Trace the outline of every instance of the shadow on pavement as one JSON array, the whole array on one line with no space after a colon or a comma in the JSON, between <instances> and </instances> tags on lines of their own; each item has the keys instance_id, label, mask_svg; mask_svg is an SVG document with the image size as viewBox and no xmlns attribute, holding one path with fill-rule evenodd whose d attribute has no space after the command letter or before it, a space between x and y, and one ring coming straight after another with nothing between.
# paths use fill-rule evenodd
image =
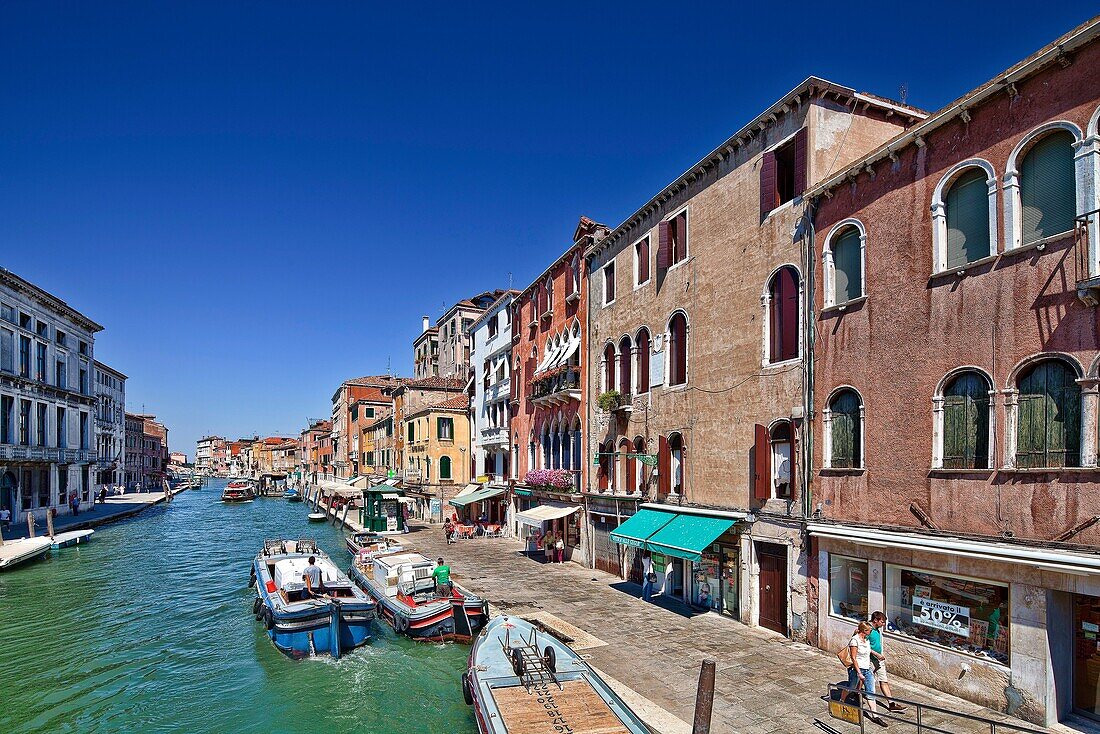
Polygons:
<instances>
[{"instance_id":1,"label":"shadow on pavement","mask_svg":"<svg viewBox=\"0 0 1100 734\"><path fill-rule=\"evenodd\" d=\"M680 600L673 597L667 597L663 595L655 595L649 603L664 610L688 619L707 613L705 611L692 608ZM610 584L609 587L626 595L641 599L641 585L631 582L623 581Z\"/></svg>"}]
</instances>

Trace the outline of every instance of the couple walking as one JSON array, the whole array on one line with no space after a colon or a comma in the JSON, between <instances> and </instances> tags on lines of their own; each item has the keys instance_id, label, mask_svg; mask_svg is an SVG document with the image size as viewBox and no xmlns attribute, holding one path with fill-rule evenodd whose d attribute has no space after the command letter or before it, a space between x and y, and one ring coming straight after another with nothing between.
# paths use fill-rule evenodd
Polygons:
<instances>
[{"instance_id":1,"label":"couple walking","mask_svg":"<svg viewBox=\"0 0 1100 734\"><path fill-rule=\"evenodd\" d=\"M877 610L870 616L870 622L860 621L850 643L837 655L848 670L848 687L853 690L860 690L866 697L868 712L866 718L883 727L888 727L887 721L877 714L875 690L877 684L886 700L886 709L892 712L901 712L907 708L891 700L893 696L888 679L881 631L887 624L886 614Z\"/></svg>"}]
</instances>

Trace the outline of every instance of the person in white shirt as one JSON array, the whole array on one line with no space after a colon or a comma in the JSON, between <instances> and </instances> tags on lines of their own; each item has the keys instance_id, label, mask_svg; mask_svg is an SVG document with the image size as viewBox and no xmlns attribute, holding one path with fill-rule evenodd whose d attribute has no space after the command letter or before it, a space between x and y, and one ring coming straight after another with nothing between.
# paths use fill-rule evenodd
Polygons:
<instances>
[{"instance_id":1,"label":"person in white shirt","mask_svg":"<svg viewBox=\"0 0 1100 734\"><path fill-rule=\"evenodd\" d=\"M651 555L649 551L644 551L642 557L643 574L642 595L642 600L647 602L651 600L656 578L653 569Z\"/></svg>"},{"instance_id":2,"label":"person in white shirt","mask_svg":"<svg viewBox=\"0 0 1100 734\"><path fill-rule=\"evenodd\" d=\"M871 624L862 620L858 625L854 634L848 644L848 653L852 664L848 668L848 687L853 690L861 690L865 693L866 707L871 711L867 715L868 719L883 727L888 726L887 722L878 715L875 698L875 681L871 658L871 646L868 638L873 628Z\"/></svg>"}]
</instances>

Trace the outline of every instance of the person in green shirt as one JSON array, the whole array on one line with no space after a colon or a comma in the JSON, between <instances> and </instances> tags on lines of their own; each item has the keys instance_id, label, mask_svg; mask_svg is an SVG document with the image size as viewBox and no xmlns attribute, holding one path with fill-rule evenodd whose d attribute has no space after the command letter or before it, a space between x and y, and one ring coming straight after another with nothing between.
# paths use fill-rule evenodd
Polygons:
<instances>
[{"instance_id":1,"label":"person in green shirt","mask_svg":"<svg viewBox=\"0 0 1100 734\"><path fill-rule=\"evenodd\" d=\"M894 712L906 711L906 707L891 700L893 696L887 675L885 655L884 656L881 630L887 625L887 617L882 611L875 611L870 618L872 629L868 636L870 647L875 680L883 695L887 700L887 710Z\"/></svg>"},{"instance_id":2,"label":"person in green shirt","mask_svg":"<svg viewBox=\"0 0 1100 734\"><path fill-rule=\"evenodd\" d=\"M444 564L444 559L440 556L437 560L437 565L433 571L432 576L435 581L437 592L442 596L451 596L452 586L450 580L450 566Z\"/></svg>"}]
</instances>

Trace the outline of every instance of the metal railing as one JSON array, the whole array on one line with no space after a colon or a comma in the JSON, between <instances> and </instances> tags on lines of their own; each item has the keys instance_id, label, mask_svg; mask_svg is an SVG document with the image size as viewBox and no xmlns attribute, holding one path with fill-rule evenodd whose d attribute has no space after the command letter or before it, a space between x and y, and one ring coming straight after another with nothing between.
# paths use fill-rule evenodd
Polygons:
<instances>
[{"instance_id":1,"label":"metal railing","mask_svg":"<svg viewBox=\"0 0 1100 734\"><path fill-rule=\"evenodd\" d=\"M990 734L1006 733L1037 734L1047 734L1046 731L1021 724L1008 723L931 704L894 697L887 699L879 694L875 696L876 701L889 701L910 707L913 711L907 716L888 709L884 706L879 706L877 711L872 711L867 705L867 695L863 690L855 691L842 684L829 684L826 701L835 701L834 695L839 694L839 700L859 711L859 726L861 734L865 734L867 714L876 715L890 722L905 726L907 732L910 728L918 734L958 734L957 731L941 728L944 724L959 720L988 726ZM934 718L944 718L948 720L928 723L929 714ZM859 705L849 702L855 696L859 696Z\"/></svg>"},{"instance_id":2,"label":"metal railing","mask_svg":"<svg viewBox=\"0 0 1100 734\"><path fill-rule=\"evenodd\" d=\"M1100 218L1100 209L1094 209L1076 216L1074 232L1076 279L1078 283L1089 280L1094 277L1090 251L1089 232L1089 225L1093 219Z\"/></svg>"}]
</instances>

